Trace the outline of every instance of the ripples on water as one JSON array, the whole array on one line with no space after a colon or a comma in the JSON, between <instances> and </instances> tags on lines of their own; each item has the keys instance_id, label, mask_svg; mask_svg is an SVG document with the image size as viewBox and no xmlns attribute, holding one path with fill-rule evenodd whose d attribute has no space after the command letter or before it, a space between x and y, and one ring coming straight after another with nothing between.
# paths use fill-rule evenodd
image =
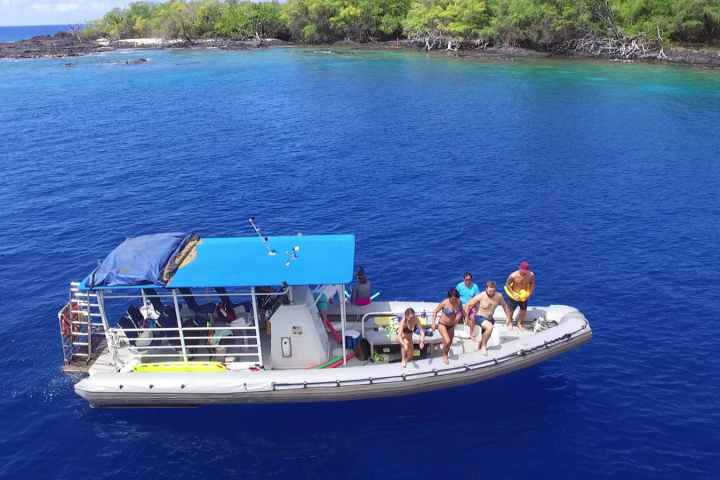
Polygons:
<instances>
[{"instance_id":1,"label":"ripples on water","mask_svg":"<svg viewBox=\"0 0 720 480\"><path fill-rule=\"evenodd\" d=\"M32 475L65 478L178 474L185 476L403 477L456 474L462 477L717 478L720 413L713 299L720 256L719 162L720 76L715 72L662 67L554 61L480 62L391 53L324 54L307 50L276 50L232 53L205 51L122 53L68 60L0 62L0 161L4 173L0 193L0 281L7 287L0 320L4 350L0 360L2 426L0 476ZM270 233L356 233L358 257L385 298L437 299L470 268L478 278L501 281L521 257L528 257L539 276L537 303L565 303L582 308L594 325L592 343L539 366L473 386L411 397L325 405L216 407L193 410L92 410L72 393L72 381L59 374L60 352L55 313L65 299L67 282L79 278L124 237L147 232L194 229L212 235L250 235L245 219L253 213ZM127 67L124 60L147 55L150 64Z\"/></svg>"}]
</instances>

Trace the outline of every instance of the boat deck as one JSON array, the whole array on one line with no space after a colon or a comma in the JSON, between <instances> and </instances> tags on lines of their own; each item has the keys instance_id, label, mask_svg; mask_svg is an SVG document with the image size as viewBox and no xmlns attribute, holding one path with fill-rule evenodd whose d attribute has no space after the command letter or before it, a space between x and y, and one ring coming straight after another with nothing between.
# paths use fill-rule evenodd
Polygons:
<instances>
[{"instance_id":1,"label":"boat deck","mask_svg":"<svg viewBox=\"0 0 720 480\"><path fill-rule=\"evenodd\" d=\"M68 365L63 369L69 373L114 373L119 370L114 366L111 352L103 341L102 345L98 347L97 353L89 364ZM457 325L456 333L449 355L451 359L456 359L465 354L479 351L479 339L480 327L475 328L476 337L470 338L468 334L468 328L464 325ZM496 322L495 328L498 332L500 341L499 345L488 347L488 356L502 355L505 345L521 338L531 337L534 333L529 330L508 329L502 322ZM271 337L263 330L260 335L262 348L263 370L272 370L271 351ZM434 358L442 356L440 337L437 331L433 337L427 337L429 346L428 358ZM117 358L119 365L128 365L137 355L131 349L126 346L118 349ZM375 364L371 359L363 360L353 357L348 360L348 366L363 366ZM179 351L176 357L166 357L161 361L181 361L182 357ZM338 349L341 346L331 339L331 351ZM154 350L148 349L141 352L151 354ZM389 345L395 343L389 339L384 345ZM154 361L149 359L140 360L145 362Z\"/></svg>"}]
</instances>

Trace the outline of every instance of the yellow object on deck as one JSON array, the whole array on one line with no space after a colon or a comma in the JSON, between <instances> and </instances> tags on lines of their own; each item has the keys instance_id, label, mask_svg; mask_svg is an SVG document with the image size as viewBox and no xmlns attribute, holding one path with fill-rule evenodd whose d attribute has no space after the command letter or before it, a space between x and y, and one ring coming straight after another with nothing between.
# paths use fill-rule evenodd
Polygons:
<instances>
[{"instance_id":1,"label":"yellow object on deck","mask_svg":"<svg viewBox=\"0 0 720 480\"><path fill-rule=\"evenodd\" d=\"M384 327L390 325L395 321L396 317L393 315L389 315L387 316L378 316L374 317L373 321L375 326L382 327Z\"/></svg>"},{"instance_id":2,"label":"yellow object on deck","mask_svg":"<svg viewBox=\"0 0 720 480\"><path fill-rule=\"evenodd\" d=\"M220 362L162 362L158 363L147 363L139 364L134 367L133 371L137 373L219 373L226 372L227 368Z\"/></svg>"},{"instance_id":3,"label":"yellow object on deck","mask_svg":"<svg viewBox=\"0 0 720 480\"><path fill-rule=\"evenodd\" d=\"M400 322L402 317L393 315L385 315L383 316L379 316L373 317L374 326L379 327L385 327L393 325L397 322ZM423 327L428 327L432 325L432 319L428 316L424 318L416 314L416 317L419 325Z\"/></svg>"}]
</instances>

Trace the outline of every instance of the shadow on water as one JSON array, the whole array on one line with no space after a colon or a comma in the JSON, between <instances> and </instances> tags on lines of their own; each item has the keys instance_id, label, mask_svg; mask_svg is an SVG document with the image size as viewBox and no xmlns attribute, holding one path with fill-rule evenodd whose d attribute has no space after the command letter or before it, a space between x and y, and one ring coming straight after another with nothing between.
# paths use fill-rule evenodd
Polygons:
<instances>
[{"instance_id":1,"label":"shadow on water","mask_svg":"<svg viewBox=\"0 0 720 480\"><path fill-rule=\"evenodd\" d=\"M79 460L85 454L121 461L129 443L136 445L137 462L156 458L191 471L206 472L203 466L213 461L211 471L225 473L247 472L264 475L297 473L297 461L303 461L300 479L327 473L329 469L343 468L344 462L359 455L378 458L391 475L403 476L402 468L393 466L387 456L413 455L418 445L432 449L439 443L451 448L457 457L471 462L475 454L467 448L469 440L474 447L495 448L513 441L545 423L564 421L559 417L575 403L575 386L564 376L545 372L541 366L473 385L410 396L349 402L331 402L319 404L245 405L214 406L182 409L91 409L80 399L58 399L63 405L72 404L64 419L71 444L74 437L84 437L88 451L70 453ZM442 459L433 455L424 460L428 469L440 472L447 468ZM356 474L373 472L372 462L357 467ZM407 434L408 444L397 436L398 428ZM136 467L126 465L125 472Z\"/></svg>"}]
</instances>

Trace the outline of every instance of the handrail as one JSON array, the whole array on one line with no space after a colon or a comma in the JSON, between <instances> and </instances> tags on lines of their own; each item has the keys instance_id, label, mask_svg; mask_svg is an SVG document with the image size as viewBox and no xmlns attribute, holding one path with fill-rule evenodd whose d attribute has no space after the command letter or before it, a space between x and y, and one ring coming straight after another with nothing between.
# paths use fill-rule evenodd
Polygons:
<instances>
[{"instance_id":1,"label":"handrail","mask_svg":"<svg viewBox=\"0 0 720 480\"><path fill-rule=\"evenodd\" d=\"M252 292L230 292L219 294L221 293L200 293L192 292L193 297L203 298L232 297L252 297ZM144 298L142 293L135 295L115 295L104 293L104 299L139 299ZM279 292L256 293L255 296L262 296L273 297L287 295L289 291L289 287L286 287L285 289ZM171 294L166 294L144 295L145 298L165 298L170 299L174 296ZM183 294L178 294L179 297L183 297Z\"/></svg>"},{"instance_id":2,"label":"handrail","mask_svg":"<svg viewBox=\"0 0 720 480\"><path fill-rule=\"evenodd\" d=\"M419 377L438 376L447 375L485 368L509 361L521 354L524 355L532 354L541 349L546 349L560 342L566 342L571 340L588 327L588 323L586 320L583 326L572 332L564 334L550 341L527 350L517 351L500 357L449 367L418 372L404 372L400 374L380 377L371 377L340 380L330 380L311 382L303 381L305 382L272 383L273 391L278 387L285 389L300 389L315 386L320 387L334 386L339 387L344 385L356 384L359 382L367 382L367 384L372 384L378 381L386 381L395 379L395 381L405 381L412 377Z\"/></svg>"},{"instance_id":3,"label":"handrail","mask_svg":"<svg viewBox=\"0 0 720 480\"><path fill-rule=\"evenodd\" d=\"M60 322L61 339L64 361L67 365L77 359L83 359L87 364L91 361L97 348L95 344L97 340L92 337L104 333L104 323L92 320L103 317L98 310L100 306L97 292L80 292L75 284L71 284L67 303L58 314ZM63 311L69 316L68 322L70 329L67 334L63 336L62 319Z\"/></svg>"},{"instance_id":4,"label":"handrail","mask_svg":"<svg viewBox=\"0 0 720 480\"><path fill-rule=\"evenodd\" d=\"M262 354L261 345L256 335L237 335L245 331L255 331L255 326L227 326L193 327L174 328L165 327L128 328L114 327L109 330L111 338L118 340L118 334L122 333L126 337L122 343L127 342L128 350L133 357L139 357L143 359L182 358L186 361L199 357L209 358L252 357L257 359L256 363L261 363ZM187 336L185 332L207 332L228 331L232 334L219 337L213 335ZM174 336L135 337L131 339L127 334L132 332L139 333L170 333ZM112 347L114 351L121 348L121 343L116 341ZM172 342L177 341L183 342L174 345L170 344L152 344L159 342ZM221 340L241 341L233 344L223 344ZM144 341L149 343L146 345L138 345ZM217 338L217 344L212 340Z\"/></svg>"},{"instance_id":5,"label":"handrail","mask_svg":"<svg viewBox=\"0 0 720 480\"><path fill-rule=\"evenodd\" d=\"M361 335L364 339L365 335L365 323L368 317L383 316L391 315L400 318L403 316L399 313L393 312L368 312L362 316L361 321ZM421 312L416 312L416 316L420 316L423 318L428 318L428 312L424 310Z\"/></svg>"},{"instance_id":6,"label":"handrail","mask_svg":"<svg viewBox=\"0 0 720 480\"><path fill-rule=\"evenodd\" d=\"M181 357L186 361L192 357L253 356L257 358L257 364L262 365L262 349L259 328L259 314L256 304L256 297L279 298L289 294L291 288L285 284L280 291L256 292L254 287L248 291L238 291L212 292L208 289L200 289L191 293L194 298L248 297L252 300L254 324L249 326L234 326L230 325L183 327L178 300L184 296L171 287L164 291L147 294L141 285L137 287L137 293L121 292L113 294L111 289L94 290L90 289L80 291L80 282L70 282L70 300L74 308L68 308L75 319L71 321L72 334L67 340L63 340L63 349L66 362L72 361L74 357L84 359L89 363L94 356L93 334L104 333L113 363L117 368L119 362L118 350L122 347L118 333L123 332L132 355L144 357ZM105 299L122 299L141 300L145 305L149 298L172 299L178 322L177 327L148 326L141 328L110 327L103 311ZM140 336L144 332L152 332L151 334ZM248 350L255 350L250 353L240 353ZM196 349L204 349L199 354Z\"/></svg>"}]
</instances>

